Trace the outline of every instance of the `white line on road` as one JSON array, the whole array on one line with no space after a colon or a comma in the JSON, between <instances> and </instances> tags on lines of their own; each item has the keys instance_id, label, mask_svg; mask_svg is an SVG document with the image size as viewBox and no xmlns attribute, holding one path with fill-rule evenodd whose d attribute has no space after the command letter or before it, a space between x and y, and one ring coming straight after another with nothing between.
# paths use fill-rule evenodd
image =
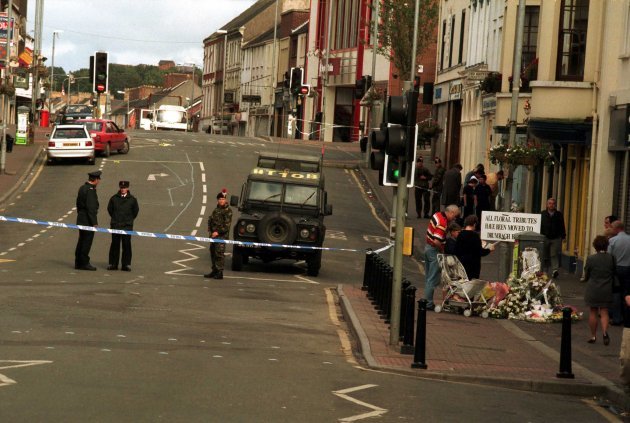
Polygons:
<instances>
[{"instance_id":1,"label":"white line on road","mask_svg":"<svg viewBox=\"0 0 630 423\"><path fill-rule=\"evenodd\" d=\"M43 360L0 360L0 370L15 368L25 367L43 364L49 364L53 361ZM4 386L18 383L16 381L0 373L0 386ZM7 365L2 365L2 363L11 363Z\"/></svg>"},{"instance_id":2,"label":"white line on road","mask_svg":"<svg viewBox=\"0 0 630 423\"><path fill-rule=\"evenodd\" d=\"M359 386L337 391L333 391L333 394L338 396L346 400L373 410L373 411L366 413L361 414L340 419L338 421L345 422L350 422L364 419L373 417L377 417L385 414L388 410L384 409L362 401L356 399L346 394L354 392L361 390L367 389L378 386L373 384L367 384Z\"/></svg>"}]
</instances>

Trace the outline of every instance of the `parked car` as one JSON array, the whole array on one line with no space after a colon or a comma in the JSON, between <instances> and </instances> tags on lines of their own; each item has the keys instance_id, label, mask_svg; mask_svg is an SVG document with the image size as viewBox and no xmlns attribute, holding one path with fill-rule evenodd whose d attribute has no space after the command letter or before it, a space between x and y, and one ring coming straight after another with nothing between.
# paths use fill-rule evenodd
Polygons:
<instances>
[{"instance_id":1,"label":"parked car","mask_svg":"<svg viewBox=\"0 0 630 423\"><path fill-rule=\"evenodd\" d=\"M77 104L73 105L69 105L62 109L59 115L59 123L64 124L69 124L74 123L75 120L81 119L92 118L93 116L93 108L88 105Z\"/></svg>"},{"instance_id":2,"label":"parked car","mask_svg":"<svg viewBox=\"0 0 630 423\"><path fill-rule=\"evenodd\" d=\"M58 125L53 128L52 134L47 134L48 139L47 152L47 163L52 164L57 160L73 158L85 158L89 164L94 164L95 160L95 153L94 142L84 125L71 124L73 125Z\"/></svg>"},{"instance_id":3,"label":"parked car","mask_svg":"<svg viewBox=\"0 0 630 423\"><path fill-rule=\"evenodd\" d=\"M75 121L78 124L84 124L95 143L95 151L105 157L109 157L112 150L122 154L128 154L130 146L128 134L116 125L113 121L105 119L83 119Z\"/></svg>"}]
</instances>

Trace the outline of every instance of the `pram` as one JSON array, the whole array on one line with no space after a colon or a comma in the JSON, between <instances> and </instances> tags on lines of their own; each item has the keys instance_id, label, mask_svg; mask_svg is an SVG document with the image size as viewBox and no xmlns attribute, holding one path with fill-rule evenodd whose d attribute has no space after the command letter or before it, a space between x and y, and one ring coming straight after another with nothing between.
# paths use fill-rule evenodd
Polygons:
<instances>
[{"instance_id":1,"label":"pram","mask_svg":"<svg viewBox=\"0 0 630 423\"><path fill-rule=\"evenodd\" d=\"M438 254L437 259L441 269L441 281L443 285L443 290L444 298L441 305L436 305L434 310L437 314L443 310L459 310L463 309L464 316L469 317L472 315L474 309L486 306L487 301L482 292L488 281L478 279L468 280L466 272L463 266L457 257L453 255ZM488 318L488 312L484 310L480 315L484 318Z\"/></svg>"}]
</instances>

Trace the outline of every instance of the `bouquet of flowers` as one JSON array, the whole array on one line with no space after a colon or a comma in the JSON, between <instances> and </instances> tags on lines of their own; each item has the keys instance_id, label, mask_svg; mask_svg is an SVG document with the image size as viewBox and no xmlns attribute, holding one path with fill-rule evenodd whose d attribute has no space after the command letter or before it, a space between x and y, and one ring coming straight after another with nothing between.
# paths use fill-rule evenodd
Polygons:
<instances>
[{"instance_id":1,"label":"bouquet of flowers","mask_svg":"<svg viewBox=\"0 0 630 423\"><path fill-rule=\"evenodd\" d=\"M492 164L497 164L504 163L515 166L522 165L535 165L543 162L547 165L555 165L555 157L552 152L548 147L540 145L532 145L518 144L510 147L507 143L500 143L489 149L488 155Z\"/></svg>"}]
</instances>

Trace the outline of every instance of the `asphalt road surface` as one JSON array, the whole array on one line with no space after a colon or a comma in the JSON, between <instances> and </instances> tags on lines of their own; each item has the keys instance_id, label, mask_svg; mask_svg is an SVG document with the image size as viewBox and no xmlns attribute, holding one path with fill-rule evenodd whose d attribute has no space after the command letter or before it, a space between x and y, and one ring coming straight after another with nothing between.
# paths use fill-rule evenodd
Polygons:
<instances>
[{"instance_id":1,"label":"asphalt road surface","mask_svg":"<svg viewBox=\"0 0 630 423\"><path fill-rule=\"evenodd\" d=\"M335 288L338 284L361 284L364 255L360 252L325 252L319 277L307 277L305 264L286 261L264 265L254 261L237 273L229 271L229 256L224 281L203 279L210 266L208 244L134 236L132 272L106 271L110 236L97 232L91 254L96 273L73 269L77 232L70 229L2 222L0 230L0 422L157 422L238 422L433 421L606 421L606 417L581 399L421 379L366 369L352 354L353 345L336 303ZM100 225L108 228L107 201L117 190L119 180L131 180L130 190L139 200L141 210L134 229L145 232L206 236L206 218L214 207L216 193L224 187L237 196L260 151L319 153L321 147L272 144L262 140L208 135L145 132L133 136L130 154L98 159L95 167L72 163L43 167L18 195L0 207L3 215L75 224L74 204L78 188L96 167L104 173L99 187ZM335 213L326 219L328 230L327 247L363 250L385 245L387 232L370 208L357 171L335 166L325 168L327 190ZM332 146L325 151L328 160L341 161L353 158L352 154Z\"/></svg>"}]
</instances>

